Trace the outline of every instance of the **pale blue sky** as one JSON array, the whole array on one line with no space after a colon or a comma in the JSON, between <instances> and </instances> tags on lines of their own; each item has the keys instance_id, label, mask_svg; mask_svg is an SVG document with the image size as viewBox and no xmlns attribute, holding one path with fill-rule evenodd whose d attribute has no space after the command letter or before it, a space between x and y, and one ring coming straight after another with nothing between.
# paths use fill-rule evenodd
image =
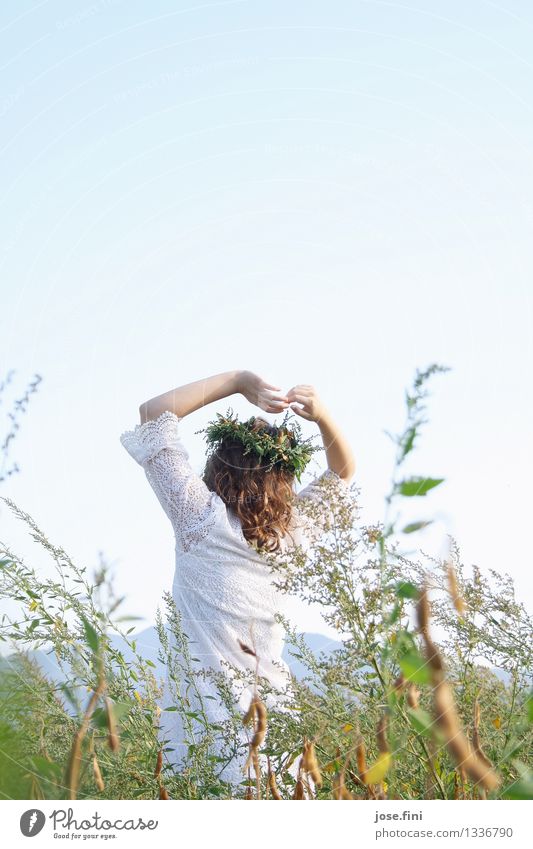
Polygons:
<instances>
[{"instance_id":1,"label":"pale blue sky","mask_svg":"<svg viewBox=\"0 0 533 849\"><path fill-rule=\"evenodd\" d=\"M393 448L382 429L397 430L403 420L403 393L418 368L437 361L453 369L433 379L426 435L405 472L446 477L446 482L405 517L438 516L439 525L417 537L422 549L437 552L447 530L456 536L466 562L512 574L520 597L530 603L533 584L528 538L532 466L531 425L532 66L533 7L525 2L244 2L7 2L2 9L1 181L2 374L17 368L16 391L37 371L44 379L21 428L14 455L23 471L1 487L82 565L96 565L99 549L114 563L118 591L128 593L128 610L151 621L174 572L172 531L142 472L119 443L119 433L136 425L138 403L188 381L233 368L251 369L286 388L301 382L315 384L353 444L365 522L381 519ZM229 405L249 416L255 409L235 397L192 414L181 429L195 467L201 472L205 442L193 432ZM34 563L48 563L20 524L1 506L1 537ZM299 611L302 628L320 627L315 612ZM326 467L323 453L309 471L314 475ZM316 431L302 421L305 436Z\"/></svg>"}]
</instances>

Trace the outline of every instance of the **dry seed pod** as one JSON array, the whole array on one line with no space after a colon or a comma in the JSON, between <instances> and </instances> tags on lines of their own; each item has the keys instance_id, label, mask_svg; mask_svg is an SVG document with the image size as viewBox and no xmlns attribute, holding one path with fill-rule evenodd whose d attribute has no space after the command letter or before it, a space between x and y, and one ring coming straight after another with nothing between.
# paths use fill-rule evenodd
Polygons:
<instances>
[{"instance_id":1,"label":"dry seed pod","mask_svg":"<svg viewBox=\"0 0 533 849\"><path fill-rule=\"evenodd\" d=\"M474 701L473 712L473 726L476 732L479 728L480 717L480 713L479 702L478 697L476 697Z\"/></svg>"},{"instance_id":2,"label":"dry seed pod","mask_svg":"<svg viewBox=\"0 0 533 849\"><path fill-rule=\"evenodd\" d=\"M256 712L256 701L254 696L252 699L250 705L248 709L244 715L242 721L244 725L248 725L255 718Z\"/></svg>"},{"instance_id":3,"label":"dry seed pod","mask_svg":"<svg viewBox=\"0 0 533 849\"><path fill-rule=\"evenodd\" d=\"M256 750L252 750L252 762L254 769L256 779L260 779L260 771L259 760L258 755Z\"/></svg>"},{"instance_id":4,"label":"dry seed pod","mask_svg":"<svg viewBox=\"0 0 533 849\"><path fill-rule=\"evenodd\" d=\"M448 750L458 765L462 766L467 775L475 782L480 784L485 790L494 790L500 785L501 779L492 768L488 759L482 760L471 747L462 729L456 709L452 691L450 686L444 677L444 665L439 652L429 636L428 629L429 622L426 590L425 585L421 593L417 610L420 630L424 639L426 650L426 654L431 672L436 723L443 733Z\"/></svg>"},{"instance_id":5,"label":"dry seed pod","mask_svg":"<svg viewBox=\"0 0 533 849\"><path fill-rule=\"evenodd\" d=\"M467 774L473 781L478 782L489 791L499 786L500 780L492 768L482 761L471 748L460 726L451 689L447 682L442 680L435 683L434 688L434 704L436 715L436 722L444 734L447 747L455 761L462 766Z\"/></svg>"},{"instance_id":6,"label":"dry seed pod","mask_svg":"<svg viewBox=\"0 0 533 849\"><path fill-rule=\"evenodd\" d=\"M295 800L305 800L305 795L303 782L302 782L301 778L298 778L295 787L292 798Z\"/></svg>"},{"instance_id":7,"label":"dry seed pod","mask_svg":"<svg viewBox=\"0 0 533 849\"><path fill-rule=\"evenodd\" d=\"M426 648L426 655L430 668L436 672L443 672L443 663L440 654L431 639L428 632L430 609L427 593L426 585L424 584L420 592L418 602L416 608L417 612L418 628L423 637Z\"/></svg>"},{"instance_id":8,"label":"dry seed pod","mask_svg":"<svg viewBox=\"0 0 533 849\"><path fill-rule=\"evenodd\" d=\"M267 719L267 712L264 703L259 699L257 699L255 708L257 724L256 725L256 731L252 740L252 746L256 749L260 746L264 739L266 733Z\"/></svg>"},{"instance_id":9,"label":"dry seed pod","mask_svg":"<svg viewBox=\"0 0 533 849\"><path fill-rule=\"evenodd\" d=\"M93 754L92 762L93 772L98 790L102 792L105 788L104 782L102 776L97 758L96 753Z\"/></svg>"},{"instance_id":10,"label":"dry seed pod","mask_svg":"<svg viewBox=\"0 0 533 849\"><path fill-rule=\"evenodd\" d=\"M292 797L293 800L305 800L305 791L304 784L302 780L303 756L300 759L298 767L297 780L294 789Z\"/></svg>"},{"instance_id":11,"label":"dry seed pod","mask_svg":"<svg viewBox=\"0 0 533 849\"><path fill-rule=\"evenodd\" d=\"M406 682L402 671L395 681L392 688L400 693L404 690L406 686Z\"/></svg>"},{"instance_id":12,"label":"dry seed pod","mask_svg":"<svg viewBox=\"0 0 533 849\"><path fill-rule=\"evenodd\" d=\"M256 652L251 648L248 645L244 644L239 638L238 642L240 647L243 652L250 655L254 657L257 657Z\"/></svg>"},{"instance_id":13,"label":"dry seed pod","mask_svg":"<svg viewBox=\"0 0 533 849\"><path fill-rule=\"evenodd\" d=\"M491 765L481 760L471 748L467 739L462 730L456 710L451 688L446 681L441 680L434 683L434 704L437 724L443 732L447 747L455 761L463 767L466 773L474 782L478 782L488 791L495 789L500 785L500 778L493 770Z\"/></svg>"},{"instance_id":14,"label":"dry seed pod","mask_svg":"<svg viewBox=\"0 0 533 849\"><path fill-rule=\"evenodd\" d=\"M358 786L364 788L365 786L364 782L361 779L358 775L349 768L347 768L346 772L351 781Z\"/></svg>"},{"instance_id":15,"label":"dry seed pod","mask_svg":"<svg viewBox=\"0 0 533 849\"><path fill-rule=\"evenodd\" d=\"M162 750L159 750L157 756L156 766L154 774L155 779L156 778L160 775L163 763L163 755Z\"/></svg>"},{"instance_id":16,"label":"dry seed pod","mask_svg":"<svg viewBox=\"0 0 533 849\"><path fill-rule=\"evenodd\" d=\"M110 732L108 735L108 744L110 749L115 752L119 749L120 745L118 735L115 733Z\"/></svg>"},{"instance_id":17,"label":"dry seed pod","mask_svg":"<svg viewBox=\"0 0 533 849\"><path fill-rule=\"evenodd\" d=\"M464 615L465 611L465 603L459 591L456 574L451 562L447 561L446 565L449 590L455 609L460 616Z\"/></svg>"},{"instance_id":18,"label":"dry seed pod","mask_svg":"<svg viewBox=\"0 0 533 849\"><path fill-rule=\"evenodd\" d=\"M367 769L366 758L366 750L364 742L360 736L356 746L356 754L357 768L359 776L363 780Z\"/></svg>"},{"instance_id":19,"label":"dry seed pod","mask_svg":"<svg viewBox=\"0 0 533 849\"><path fill-rule=\"evenodd\" d=\"M458 766L454 773L454 799L465 799L465 785L466 777L465 772L462 766ZM455 796L456 792L458 796Z\"/></svg>"},{"instance_id":20,"label":"dry seed pod","mask_svg":"<svg viewBox=\"0 0 533 849\"><path fill-rule=\"evenodd\" d=\"M429 602L428 602L426 586L424 585L421 589L416 607L419 632L425 636L427 635L427 631L429 620Z\"/></svg>"},{"instance_id":21,"label":"dry seed pod","mask_svg":"<svg viewBox=\"0 0 533 849\"><path fill-rule=\"evenodd\" d=\"M383 753L384 752L389 752L388 742L386 738L386 734L388 725L388 719L386 711L383 711L378 722L377 732L377 736L378 750Z\"/></svg>"},{"instance_id":22,"label":"dry seed pod","mask_svg":"<svg viewBox=\"0 0 533 849\"><path fill-rule=\"evenodd\" d=\"M118 734L117 733L116 725L112 703L106 695L105 700L105 704L108 727L108 745L112 751L118 751L120 743Z\"/></svg>"},{"instance_id":23,"label":"dry seed pod","mask_svg":"<svg viewBox=\"0 0 533 849\"><path fill-rule=\"evenodd\" d=\"M346 787L344 770L335 775L332 782L334 799L339 800L353 800L353 796L350 791Z\"/></svg>"},{"instance_id":24,"label":"dry seed pod","mask_svg":"<svg viewBox=\"0 0 533 849\"><path fill-rule=\"evenodd\" d=\"M419 706L419 698L420 692L416 686L411 683L407 690L407 702L409 706L413 709L417 709Z\"/></svg>"},{"instance_id":25,"label":"dry seed pod","mask_svg":"<svg viewBox=\"0 0 533 849\"><path fill-rule=\"evenodd\" d=\"M444 667L442 658L439 651L428 635L425 637L426 643L426 657L430 668L438 677L442 677L444 672Z\"/></svg>"},{"instance_id":26,"label":"dry seed pod","mask_svg":"<svg viewBox=\"0 0 533 849\"><path fill-rule=\"evenodd\" d=\"M76 799L82 754L82 742L86 735L90 721L92 715L98 700L105 690L106 684L105 678L102 676L99 680L97 687L92 694L86 709L81 725L74 736L69 759L66 771L66 782L69 788L69 799Z\"/></svg>"},{"instance_id":27,"label":"dry seed pod","mask_svg":"<svg viewBox=\"0 0 533 849\"><path fill-rule=\"evenodd\" d=\"M315 799L315 794L309 780L309 776L302 774L302 782L304 786L304 789L308 799Z\"/></svg>"},{"instance_id":28,"label":"dry seed pod","mask_svg":"<svg viewBox=\"0 0 533 849\"><path fill-rule=\"evenodd\" d=\"M437 785L434 783L434 773L436 772L435 759L437 748L434 738L429 738L426 744L428 756L428 765L429 769L426 773L425 782L425 790L423 798L428 799L434 798L434 792Z\"/></svg>"},{"instance_id":29,"label":"dry seed pod","mask_svg":"<svg viewBox=\"0 0 533 849\"><path fill-rule=\"evenodd\" d=\"M267 713L266 708L262 701L257 697L254 697L255 707L255 731L250 746L250 752L243 771L248 771L250 765L253 761L255 756L265 737L267 725Z\"/></svg>"},{"instance_id":30,"label":"dry seed pod","mask_svg":"<svg viewBox=\"0 0 533 849\"><path fill-rule=\"evenodd\" d=\"M69 762L67 766L67 779L70 791L70 799L75 799L76 797L81 761L81 742L82 738L79 731L75 735L70 755Z\"/></svg>"},{"instance_id":31,"label":"dry seed pod","mask_svg":"<svg viewBox=\"0 0 533 849\"><path fill-rule=\"evenodd\" d=\"M288 771L290 767L291 767L298 756L298 752L297 751L290 754L285 762L284 762L282 770L283 773Z\"/></svg>"},{"instance_id":32,"label":"dry seed pod","mask_svg":"<svg viewBox=\"0 0 533 849\"><path fill-rule=\"evenodd\" d=\"M276 777L274 772L272 771L269 758L267 758L268 769L267 784L273 799L276 800L282 800L282 797L277 786Z\"/></svg>"},{"instance_id":33,"label":"dry seed pod","mask_svg":"<svg viewBox=\"0 0 533 849\"><path fill-rule=\"evenodd\" d=\"M477 697L474 704L474 723L472 737L472 742L475 753L479 758L489 769L493 766L483 751L480 741L479 735L480 709Z\"/></svg>"},{"instance_id":34,"label":"dry seed pod","mask_svg":"<svg viewBox=\"0 0 533 849\"><path fill-rule=\"evenodd\" d=\"M302 765L303 770L311 777L316 787L322 787L322 779L318 762L316 756L314 742L310 741L305 741L304 743Z\"/></svg>"}]
</instances>

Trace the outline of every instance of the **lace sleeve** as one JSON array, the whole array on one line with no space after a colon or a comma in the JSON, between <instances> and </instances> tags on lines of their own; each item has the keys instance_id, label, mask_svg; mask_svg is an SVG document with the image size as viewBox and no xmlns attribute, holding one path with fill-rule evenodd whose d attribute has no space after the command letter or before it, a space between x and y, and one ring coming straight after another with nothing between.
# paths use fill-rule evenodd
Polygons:
<instances>
[{"instance_id":1,"label":"lace sleeve","mask_svg":"<svg viewBox=\"0 0 533 849\"><path fill-rule=\"evenodd\" d=\"M349 483L328 467L326 470L296 494L295 504L303 525L303 531L308 540L313 542L318 540L325 533L331 529L334 521L334 515L333 504L344 497L349 491ZM301 511L297 509L305 502L305 506Z\"/></svg>"},{"instance_id":2,"label":"lace sleeve","mask_svg":"<svg viewBox=\"0 0 533 849\"><path fill-rule=\"evenodd\" d=\"M133 430L123 432L120 437L121 444L143 469L149 482L173 527L177 542L183 550L188 550L198 544L207 534L215 518L215 502L216 494L210 491L202 479L190 465L188 452L179 438L178 425L182 418L169 411L165 411L157 418L136 425Z\"/></svg>"}]
</instances>

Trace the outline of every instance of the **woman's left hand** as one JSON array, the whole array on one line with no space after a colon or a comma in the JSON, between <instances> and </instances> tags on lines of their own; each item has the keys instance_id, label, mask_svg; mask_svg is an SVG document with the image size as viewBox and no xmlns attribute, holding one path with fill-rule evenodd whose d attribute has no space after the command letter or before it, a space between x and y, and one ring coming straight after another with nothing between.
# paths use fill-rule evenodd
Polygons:
<instances>
[{"instance_id":1,"label":"woman's left hand","mask_svg":"<svg viewBox=\"0 0 533 849\"><path fill-rule=\"evenodd\" d=\"M276 413L282 411L288 407L289 401L285 393L282 392L281 388L264 381L261 377L249 371L243 371L238 382L238 390L248 401L266 412Z\"/></svg>"}]
</instances>

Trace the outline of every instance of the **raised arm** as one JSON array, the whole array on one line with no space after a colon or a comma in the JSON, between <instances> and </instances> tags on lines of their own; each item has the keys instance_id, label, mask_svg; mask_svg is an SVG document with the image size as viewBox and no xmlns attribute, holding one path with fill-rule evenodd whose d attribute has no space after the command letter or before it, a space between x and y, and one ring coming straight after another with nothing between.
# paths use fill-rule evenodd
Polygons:
<instances>
[{"instance_id":1,"label":"raised arm","mask_svg":"<svg viewBox=\"0 0 533 849\"><path fill-rule=\"evenodd\" d=\"M156 418L163 412L167 410L181 418L210 403L234 394L242 394L251 402L268 412L278 412L288 407L288 399L280 390L253 373L245 370L233 370L218 374L180 386L141 404L139 408L141 423Z\"/></svg>"},{"instance_id":2,"label":"raised arm","mask_svg":"<svg viewBox=\"0 0 533 849\"><path fill-rule=\"evenodd\" d=\"M320 430L327 458L328 467L344 480L350 480L355 473L356 463L351 447L337 424L330 413L322 402L313 386L301 384L290 389L287 395L292 410L299 415L307 420L316 422ZM301 407L296 405L301 403Z\"/></svg>"},{"instance_id":3,"label":"raised arm","mask_svg":"<svg viewBox=\"0 0 533 849\"><path fill-rule=\"evenodd\" d=\"M352 449L337 424L328 413L322 417L318 423L327 457L328 467L338 474L342 479L349 480L355 475L356 464Z\"/></svg>"}]
</instances>

